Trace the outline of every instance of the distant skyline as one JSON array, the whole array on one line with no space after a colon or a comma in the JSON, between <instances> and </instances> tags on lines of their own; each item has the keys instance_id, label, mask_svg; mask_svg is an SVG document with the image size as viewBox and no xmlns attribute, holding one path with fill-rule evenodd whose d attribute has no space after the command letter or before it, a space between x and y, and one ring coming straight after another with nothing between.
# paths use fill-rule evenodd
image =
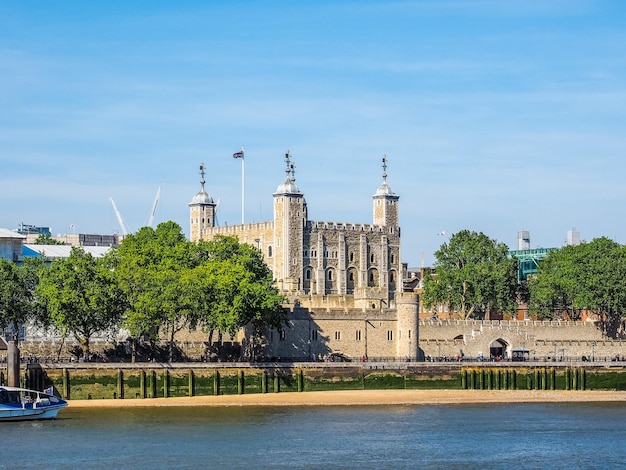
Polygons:
<instances>
[{"instance_id":1,"label":"distant skyline","mask_svg":"<svg viewBox=\"0 0 626 470\"><path fill-rule=\"evenodd\" d=\"M0 228L15 229L21 223L51 227L53 234L121 232L109 198L113 198L131 231L147 223L158 186L162 187L154 223L174 220L189 234L188 204L200 187L199 164L206 164L206 189L219 204L219 225L241 223L241 161L231 156L245 145L245 221L272 221L272 194L284 178L284 154L289 148L295 165L296 183L306 198L310 220L358 223L372 222L372 197L382 180L381 156L387 155L387 183L400 197L402 260L412 267L434 262L433 252L454 233L464 229L480 231L516 250L518 230L529 230L531 248L564 246L568 230L577 229L584 241L603 236L626 244L625 189L626 165L626 4L620 1L570 0L488 0L259 2L145 1L121 2L28 1L0 3Z\"/></svg>"}]
</instances>

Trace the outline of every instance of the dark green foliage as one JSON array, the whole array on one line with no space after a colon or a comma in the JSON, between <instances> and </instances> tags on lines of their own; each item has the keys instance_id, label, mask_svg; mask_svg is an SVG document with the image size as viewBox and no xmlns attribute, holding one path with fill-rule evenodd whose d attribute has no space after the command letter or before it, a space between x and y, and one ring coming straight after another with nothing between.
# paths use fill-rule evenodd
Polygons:
<instances>
[{"instance_id":1,"label":"dark green foliage","mask_svg":"<svg viewBox=\"0 0 626 470\"><path fill-rule=\"evenodd\" d=\"M447 303L451 311L458 311L464 319L488 317L491 311L510 312L515 311L515 304L517 288L517 260L508 257L508 247L489 238L484 234L465 230L455 234L435 252L435 277L426 275L424 279L424 290L421 298L427 308Z\"/></svg>"},{"instance_id":2,"label":"dark green foliage","mask_svg":"<svg viewBox=\"0 0 626 470\"><path fill-rule=\"evenodd\" d=\"M577 246L569 246L553 251L540 263L536 275L530 278L528 285L530 293L530 312L541 318L578 320L583 318L583 313L594 315L603 331L609 338L626 337L625 323L626 312L626 247L606 238L598 238L589 243L584 243Z\"/></svg>"},{"instance_id":3,"label":"dark green foliage","mask_svg":"<svg viewBox=\"0 0 626 470\"><path fill-rule=\"evenodd\" d=\"M97 333L106 332L118 326L125 306L121 292L105 259L97 259L86 253L80 248L72 248L69 258L55 260L49 268L43 268L39 270L40 281L36 290L41 302L46 308L52 323L63 335L69 334L74 336L81 345L84 357L88 357L90 352L90 339Z\"/></svg>"}]
</instances>

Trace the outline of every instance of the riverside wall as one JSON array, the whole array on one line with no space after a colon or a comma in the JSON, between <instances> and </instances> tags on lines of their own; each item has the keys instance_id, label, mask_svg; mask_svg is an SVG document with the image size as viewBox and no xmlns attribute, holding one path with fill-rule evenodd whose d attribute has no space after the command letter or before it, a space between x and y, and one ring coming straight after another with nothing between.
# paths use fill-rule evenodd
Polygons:
<instances>
[{"instance_id":1,"label":"riverside wall","mask_svg":"<svg viewBox=\"0 0 626 470\"><path fill-rule=\"evenodd\" d=\"M503 358L511 358L513 349L527 349L529 360L562 361L570 362L585 359L607 362L626 359L626 340L614 340L604 337L598 325L590 321L515 321L497 320L489 321L467 320L421 320L413 326L404 329L417 331L419 350L416 356L419 360L456 360L458 356L468 359L475 359L481 354L489 361L492 347L502 347ZM28 338L19 344L22 360L33 358L40 362L69 361L80 349L78 342L72 339ZM398 320L382 311L379 318L372 314L362 318L353 317L341 328L336 326L345 315L339 312L327 328L328 332L319 338L321 350L332 352L331 343L324 345L325 337L332 336L332 331L343 328L349 334L349 328L365 328L363 319L372 321L372 328L367 328L367 339L373 350L384 350L377 342L387 343L387 330L398 330L393 325L386 328L381 327L383 321L395 324ZM197 339L188 334L185 341L176 341L176 348L186 358L196 362L205 359L207 344L203 335L196 333ZM91 351L98 357L107 357L109 361L118 362L127 351L129 345L96 339L91 342ZM364 334L361 342L348 339L354 335L343 334L340 351L358 361L363 354L362 348L366 343ZM307 317L298 323L301 317L294 317L293 325L304 325L302 331L293 331L294 335L307 339L311 327ZM405 355L397 356L395 349L388 349L389 358L380 357L391 362ZM323 318L312 317L315 322L323 323L328 314L324 312ZM0 351L0 362L6 359L6 351ZM302 350L306 351L307 343L303 340ZM116 350L121 358L115 359ZM305 352L300 357L309 357ZM373 360L372 354L365 354Z\"/></svg>"},{"instance_id":2,"label":"riverside wall","mask_svg":"<svg viewBox=\"0 0 626 470\"><path fill-rule=\"evenodd\" d=\"M53 385L57 394L66 399L93 399L156 398L221 395L342 390L418 389L547 390L626 390L626 364L611 362L607 363L497 362L492 363L480 362L439 363L411 362L362 362L358 363L139 363L100 364L88 363L46 364L25 364L21 372L21 385L27 388L42 390ZM4 383L7 374L0 372L0 383Z\"/></svg>"},{"instance_id":3,"label":"riverside wall","mask_svg":"<svg viewBox=\"0 0 626 470\"><path fill-rule=\"evenodd\" d=\"M466 320L420 320L419 325L421 354L423 358L454 360L459 356L467 358L477 358L481 353L488 361L493 347L502 347L505 356L510 358L512 349L524 349L528 351L528 359L554 361L576 361L584 358L596 361L609 361L626 358L626 340L614 340L604 337L597 323L590 321L514 321L498 320L488 321Z\"/></svg>"}]
</instances>

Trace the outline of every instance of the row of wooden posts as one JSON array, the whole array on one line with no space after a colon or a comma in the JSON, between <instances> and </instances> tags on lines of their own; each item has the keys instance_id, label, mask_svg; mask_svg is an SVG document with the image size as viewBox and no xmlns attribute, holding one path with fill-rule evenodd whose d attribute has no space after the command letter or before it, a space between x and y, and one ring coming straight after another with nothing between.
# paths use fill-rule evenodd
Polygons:
<instances>
[{"instance_id":1,"label":"row of wooden posts","mask_svg":"<svg viewBox=\"0 0 626 470\"><path fill-rule=\"evenodd\" d=\"M514 390L520 388L526 388L530 390L557 390L557 376L555 368L536 368L522 373L515 369L489 368L463 368L461 372L461 388L466 389L499 390ZM568 368L564 372L565 377L564 384L565 390L586 390L586 370L582 368Z\"/></svg>"},{"instance_id":2,"label":"row of wooden posts","mask_svg":"<svg viewBox=\"0 0 626 470\"><path fill-rule=\"evenodd\" d=\"M166 398L171 396L171 382L170 371L166 369L163 372L163 381L162 394L160 394L157 385L157 370L140 370L140 391L138 396L131 398L144 398L161 396ZM281 374L276 372L263 371L261 375L261 393L267 393L271 391L277 393L281 391ZM62 396L66 399L71 399L71 385L69 369L63 369L62 378ZM42 375L37 373L26 373L25 380L29 388L43 389L44 383L37 383L43 380ZM118 369L116 373L117 377L117 385L114 398L125 399L124 370ZM213 395L222 395L221 380L220 370L215 370L213 376ZM188 370L188 396L194 396L196 388L195 381L196 377L193 370ZM245 387L245 375L243 370L237 370L237 394L243 394ZM304 391L304 375L302 370L298 370L295 375L297 391L300 392Z\"/></svg>"}]
</instances>

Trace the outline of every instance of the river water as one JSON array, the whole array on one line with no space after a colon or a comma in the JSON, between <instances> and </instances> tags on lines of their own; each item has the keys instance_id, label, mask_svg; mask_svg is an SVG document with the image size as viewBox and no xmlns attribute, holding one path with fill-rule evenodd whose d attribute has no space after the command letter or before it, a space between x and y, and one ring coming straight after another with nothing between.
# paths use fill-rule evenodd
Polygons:
<instances>
[{"instance_id":1,"label":"river water","mask_svg":"<svg viewBox=\"0 0 626 470\"><path fill-rule=\"evenodd\" d=\"M187 468L300 469L510 469L548 468L553 469L603 469L626 468L626 403L594 403L586 404L436 405L400 406L167 408L89 409L64 409L57 420L45 422L0 423L0 468L34 468L41 470L61 468L100 469L132 468L151 469Z\"/></svg>"}]
</instances>

